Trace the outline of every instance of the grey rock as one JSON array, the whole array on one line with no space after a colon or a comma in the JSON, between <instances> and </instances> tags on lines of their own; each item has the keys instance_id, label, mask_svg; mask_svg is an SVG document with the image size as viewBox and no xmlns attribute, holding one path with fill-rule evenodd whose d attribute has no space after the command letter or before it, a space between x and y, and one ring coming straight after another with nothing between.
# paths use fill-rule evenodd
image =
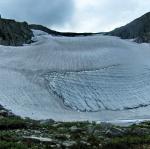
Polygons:
<instances>
[{"instance_id":1,"label":"grey rock","mask_svg":"<svg viewBox=\"0 0 150 149\"><path fill-rule=\"evenodd\" d=\"M114 127L112 128L107 130L105 134L106 136L111 137L119 137L124 135L125 133L125 131L124 130L119 128Z\"/></svg>"},{"instance_id":2,"label":"grey rock","mask_svg":"<svg viewBox=\"0 0 150 149\"><path fill-rule=\"evenodd\" d=\"M46 120L42 120L41 119L40 124L46 124L46 125L50 124L54 124L56 122L52 119L48 119Z\"/></svg>"},{"instance_id":3,"label":"grey rock","mask_svg":"<svg viewBox=\"0 0 150 149\"><path fill-rule=\"evenodd\" d=\"M64 141L62 144L63 146L69 148L75 146L77 143L74 141Z\"/></svg>"},{"instance_id":4,"label":"grey rock","mask_svg":"<svg viewBox=\"0 0 150 149\"><path fill-rule=\"evenodd\" d=\"M81 144L85 146L90 146L91 144L85 141L80 141L80 145Z\"/></svg>"},{"instance_id":5,"label":"grey rock","mask_svg":"<svg viewBox=\"0 0 150 149\"><path fill-rule=\"evenodd\" d=\"M56 133L55 138L61 140L66 140L70 138L70 135L64 134L57 134Z\"/></svg>"},{"instance_id":6,"label":"grey rock","mask_svg":"<svg viewBox=\"0 0 150 149\"><path fill-rule=\"evenodd\" d=\"M148 33L146 33L136 38L134 41L138 43L150 43L150 32Z\"/></svg>"},{"instance_id":7,"label":"grey rock","mask_svg":"<svg viewBox=\"0 0 150 149\"><path fill-rule=\"evenodd\" d=\"M73 126L70 128L70 132L73 133L79 133L83 130L82 129L77 127L78 126Z\"/></svg>"},{"instance_id":8,"label":"grey rock","mask_svg":"<svg viewBox=\"0 0 150 149\"><path fill-rule=\"evenodd\" d=\"M123 39L136 39L135 41L139 43L146 42L150 42L150 12L147 13L139 18L138 18L130 23L126 25L116 29L110 32L104 34L108 35L117 36L122 38Z\"/></svg>"},{"instance_id":9,"label":"grey rock","mask_svg":"<svg viewBox=\"0 0 150 149\"><path fill-rule=\"evenodd\" d=\"M4 116L4 117L8 116L8 112L5 110L0 110L0 116Z\"/></svg>"},{"instance_id":10,"label":"grey rock","mask_svg":"<svg viewBox=\"0 0 150 149\"><path fill-rule=\"evenodd\" d=\"M69 37L84 36L90 36L95 34L93 33L80 33L66 32L61 32L55 31L41 25L34 24L30 24L32 25L29 25L30 29L39 30L43 31L51 35L56 36L64 36Z\"/></svg>"},{"instance_id":11,"label":"grey rock","mask_svg":"<svg viewBox=\"0 0 150 149\"><path fill-rule=\"evenodd\" d=\"M60 144L56 144L56 148L59 148L57 149L61 148L61 145Z\"/></svg>"},{"instance_id":12,"label":"grey rock","mask_svg":"<svg viewBox=\"0 0 150 149\"><path fill-rule=\"evenodd\" d=\"M146 128L134 128L131 132L131 133L139 136L148 135L150 134L150 130Z\"/></svg>"},{"instance_id":13,"label":"grey rock","mask_svg":"<svg viewBox=\"0 0 150 149\"><path fill-rule=\"evenodd\" d=\"M33 34L28 25L26 22L16 22L15 20L5 19L0 19L0 43L1 45L12 46L20 46L24 44L30 43L31 41L32 36L33 38Z\"/></svg>"},{"instance_id":14,"label":"grey rock","mask_svg":"<svg viewBox=\"0 0 150 149\"><path fill-rule=\"evenodd\" d=\"M93 125L89 125L87 131L89 134L93 134L95 130L95 127Z\"/></svg>"}]
</instances>

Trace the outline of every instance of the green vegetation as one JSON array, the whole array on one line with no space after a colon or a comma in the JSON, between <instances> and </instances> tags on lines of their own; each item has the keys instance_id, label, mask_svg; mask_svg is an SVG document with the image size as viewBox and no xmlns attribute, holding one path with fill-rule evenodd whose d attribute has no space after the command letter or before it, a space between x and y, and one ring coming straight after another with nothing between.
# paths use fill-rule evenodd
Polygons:
<instances>
[{"instance_id":1,"label":"green vegetation","mask_svg":"<svg viewBox=\"0 0 150 149\"><path fill-rule=\"evenodd\" d=\"M4 129L8 130L9 129L13 129L26 128L27 126L26 121L18 117L11 117L7 118L9 117L5 117L1 119L0 120L0 130L4 130Z\"/></svg>"},{"instance_id":2,"label":"green vegetation","mask_svg":"<svg viewBox=\"0 0 150 149\"><path fill-rule=\"evenodd\" d=\"M13 116L0 116L0 149L46 149L57 148L63 149L67 148L74 149L94 149L92 148L99 149L150 149L150 122L144 122L140 124L135 124L131 126L127 127L121 127L112 125L106 123L100 124L85 122L65 122L43 121L36 121L28 119L23 119L19 117Z\"/></svg>"}]
</instances>

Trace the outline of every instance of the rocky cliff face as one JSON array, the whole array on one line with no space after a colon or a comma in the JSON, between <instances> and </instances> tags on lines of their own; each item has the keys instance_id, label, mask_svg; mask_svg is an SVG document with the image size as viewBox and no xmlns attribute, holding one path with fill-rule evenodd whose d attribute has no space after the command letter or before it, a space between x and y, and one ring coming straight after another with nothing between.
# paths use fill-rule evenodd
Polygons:
<instances>
[{"instance_id":1,"label":"rocky cliff face","mask_svg":"<svg viewBox=\"0 0 150 149\"><path fill-rule=\"evenodd\" d=\"M24 44L25 43L30 43L31 41L31 37L32 39L33 34L28 25L26 22L17 22L13 20L5 19L0 19L0 43L1 45L12 46L20 46Z\"/></svg>"},{"instance_id":2,"label":"rocky cliff face","mask_svg":"<svg viewBox=\"0 0 150 149\"><path fill-rule=\"evenodd\" d=\"M147 13L139 18L124 26L116 29L108 33L105 34L109 35L116 36L123 38L121 39L135 39L135 41L139 43L146 42L150 42L150 12L148 13Z\"/></svg>"}]
</instances>

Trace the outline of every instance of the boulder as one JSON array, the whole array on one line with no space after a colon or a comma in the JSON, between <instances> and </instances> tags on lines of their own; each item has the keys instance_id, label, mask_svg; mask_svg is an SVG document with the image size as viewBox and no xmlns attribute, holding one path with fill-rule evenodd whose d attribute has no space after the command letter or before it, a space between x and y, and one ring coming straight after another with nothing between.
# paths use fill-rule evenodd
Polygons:
<instances>
[{"instance_id":1,"label":"boulder","mask_svg":"<svg viewBox=\"0 0 150 149\"><path fill-rule=\"evenodd\" d=\"M66 148L70 148L76 145L77 143L74 141L65 141L61 144Z\"/></svg>"},{"instance_id":2,"label":"boulder","mask_svg":"<svg viewBox=\"0 0 150 149\"><path fill-rule=\"evenodd\" d=\"M124 135L125 133L125 131L123 129L115 127L112 128L107 130L105 134L106 136L111 137L119 137Z\"/></svg>"},{"instance_id":3,"label":"boulder","mask_svg":"<svg viewBox=\"0 0 150 149\"><path fill-rule=\"evenodd\" d=\"M150 135L150 130L146 128L134 128L133 131L132 129L130 133L138 136Z\"/></svg>"},{"instance_id":4,"label":"boulder","mask_svg":"<svg viewBox=\"0 0 150 149\"><path fill-rule=\"evenodd\" d=\"M73 126L70 128L70 132L73 133L79 133L83 130L82 129L77 127L78 126Z\"/></svg>"}]
</instances>

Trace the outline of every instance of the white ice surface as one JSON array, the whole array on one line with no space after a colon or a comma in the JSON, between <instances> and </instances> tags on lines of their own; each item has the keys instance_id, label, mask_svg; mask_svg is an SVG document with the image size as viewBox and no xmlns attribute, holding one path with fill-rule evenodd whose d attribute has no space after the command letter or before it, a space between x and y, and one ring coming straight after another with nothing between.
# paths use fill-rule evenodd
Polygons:
<instances>
[{"instance_id":1,"label":"white ice surface","mask_svg":"<svg viewBox=\"0 0 150 149\"><path fill-rule=\"evenodd\" d=\"M105 121L122 121L138 119L150 119L150 44L137 44L130 41L122 40L116 37L104 36L101 35L85 37L54 37L40 32L36 32L34 39L37 42L21 47L14 47L0 46L0 104L9 109L14 113L23 117L29 117L35 119L46 119L51 118L60 121L86 120Z\"/></svg>"},{"instance_id":2,"label":"white ice surface","mask_svg":"<svg viewBox=\"0 0 150 149\"><path fill-rule=\"evenodd\" d=\"M78 72L55 73L51 73L48 77L50 89L52 90L59 96L64 100L65 105L70 107L73 109L83 111L91 111L112 110L121 110L141 107L142 106L146 106L150 105L150 71L149 67L144 67L138 71L136 71L130 66L118 65L114 65L98 70Z\"/></svg>"}]
</instances>

